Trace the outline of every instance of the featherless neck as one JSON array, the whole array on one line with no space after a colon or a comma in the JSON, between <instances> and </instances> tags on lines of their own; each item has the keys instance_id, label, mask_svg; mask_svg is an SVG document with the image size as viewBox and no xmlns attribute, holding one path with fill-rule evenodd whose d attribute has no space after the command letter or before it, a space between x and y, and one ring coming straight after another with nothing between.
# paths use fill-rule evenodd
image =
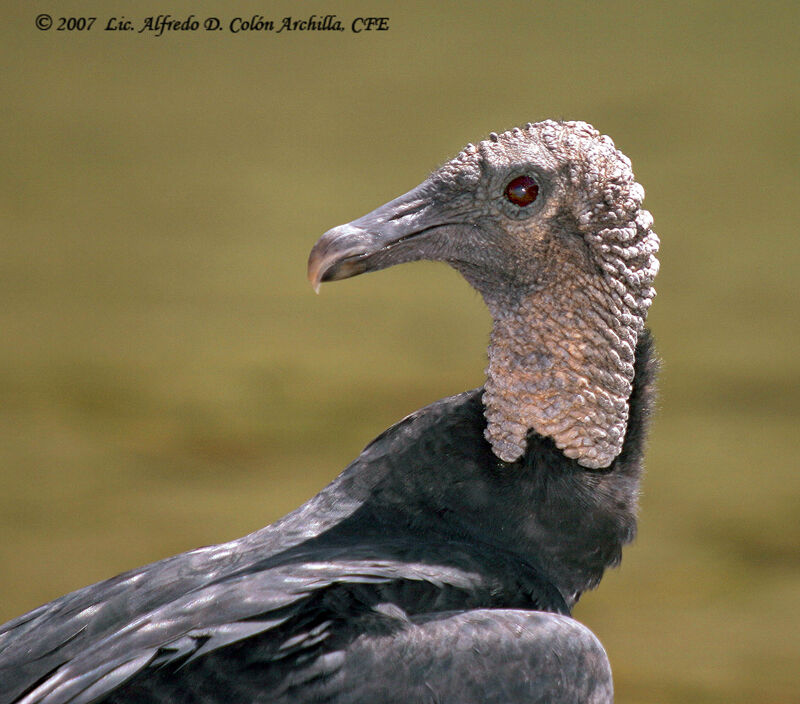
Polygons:
<instances>
[{"instance_id":1,"label":"featherless neck","mask_svg":"<svg viewBox=\"0 0 800 704\"><path fill-rule=\"evenodd\" d=\"M597 278L579 271L530 293L513 303L489 302L494 321L488 354L487 380L483 399L487 421L486 437L499 457L506 461L514 461L525 453L527 432L531 429L553 440L566 456L589 468L606 468L621 451L628 415L628 403L634 371L633 365L639 325L614 306L612 297Z\"/></svg>"}]
</instances>

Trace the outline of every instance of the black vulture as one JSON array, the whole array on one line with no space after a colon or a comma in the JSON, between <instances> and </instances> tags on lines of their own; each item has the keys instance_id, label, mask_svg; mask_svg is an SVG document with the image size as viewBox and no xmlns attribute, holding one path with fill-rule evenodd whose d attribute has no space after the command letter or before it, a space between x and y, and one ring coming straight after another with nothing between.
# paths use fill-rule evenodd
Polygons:
<instances>
[{"instance_id":1,"label":"black vulture","mask_svg":"<svg viewBox=\"0 0 800 704\"><path fill-rule=\"evenodd\" d=\"M460 702L607 702L613 699L610 665L598 638L569 615L581 593L596 586L606 568L619 562L622 546L633 539L645 433L652 401L656 360L644 321L654 294L658 241L628 159L586 123L545 121L509 131L466 148L409 193L348 224L330 230L313 246L308 271L313 285L416 260L439 260L451 264L484 297L493 318L486 385L420 409L381 434L323 491L285 518L242 539L178 555L74 592L0 627L0 703L85 704L92 702Z\"/></svg>"}]
</instances>

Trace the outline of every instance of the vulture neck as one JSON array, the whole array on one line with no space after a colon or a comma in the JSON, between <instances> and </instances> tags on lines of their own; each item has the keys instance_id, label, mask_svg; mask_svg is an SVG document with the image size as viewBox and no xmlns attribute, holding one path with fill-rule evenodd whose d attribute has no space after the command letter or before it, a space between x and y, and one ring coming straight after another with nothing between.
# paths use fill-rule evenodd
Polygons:
<instances>
[{"instance_id":1,"label":"vulture neck","mask_svg":"<svg viewBox=\"0 0 800 704\"><path fill-rule=\"evenodd\" d=\"M503 554L518 563L520 573L532 569L560 592L569 608L582 592L597 585L605 569L619 561L623 545L634 537L644 437L652 401L656 365L648 332L642 331L637 347L628 423L622 451L605 471L587 470L557 448L552 439L529 431L525 453L513 466L500 462L483 436L486 428L481 388L443 399L407 417L375 439L342 475L305 506L271 527L285 542L300 543L311 538L345 546L373 544L377 555L385 556L387 549L399 564L411 558L459 564L456 545L473 552L474 560L466 566L470 572L490 570ZM513 580L496 582L497 606L520 588Z\"/></svg>"},{"instance_id":2,"label":"vulture neck","mask_svg":"<svg viewBox=\"0 0 800 704\"><path fill-rule=\"evenodd\" d=\"M483 398L487 422L486 437L498 457L507 462L514 462L525 454L527 432L532 429L541 436L550 437L564 454L586 468L607 468L622 449L629 412L628 403L634 371L634 353L638 336L635 321L615 304L615 297L596 276L572 270L555 281L516 300L487 300L494 322L488 353L487 381Z\"/></svg>"}]
</instances>

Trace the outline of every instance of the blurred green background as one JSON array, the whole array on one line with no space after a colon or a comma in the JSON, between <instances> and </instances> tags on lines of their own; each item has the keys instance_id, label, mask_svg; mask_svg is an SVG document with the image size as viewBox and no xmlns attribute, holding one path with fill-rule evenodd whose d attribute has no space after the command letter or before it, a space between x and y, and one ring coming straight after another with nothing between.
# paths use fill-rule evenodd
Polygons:
<instances>
[{"instance_id":1,"label":"blurred green background","mask_svg":"<svg viewBox=\"0 0 800 704\"><path fill-rule=\"evenodd\" d=\"M83 585L183 550L236 537L275 520L322 488L381 430L420 406L482 383L490 319L478 296L446 266L419 263L329 286L316 298L304 277L307 252L320 234L408 190L470 140L547 117L587 120L611 136L633 162L662 241L659 294L649 320L664 359L661 400L649 450L638 540L575 613L600 636L611 656L619 702L797 702L800 698L800 466L797 455L800 326L797 311L798 239L798 3L676 2L251 3L2 3L0 228L0 622ZM177 34L160 37L101 30L108 17L123 13L138 23L150 14L284 17L389 15L391 30L383 33ZM89 33L38 31L33 18L42 12L100 18Z\"/></svg>"}]
</instances>

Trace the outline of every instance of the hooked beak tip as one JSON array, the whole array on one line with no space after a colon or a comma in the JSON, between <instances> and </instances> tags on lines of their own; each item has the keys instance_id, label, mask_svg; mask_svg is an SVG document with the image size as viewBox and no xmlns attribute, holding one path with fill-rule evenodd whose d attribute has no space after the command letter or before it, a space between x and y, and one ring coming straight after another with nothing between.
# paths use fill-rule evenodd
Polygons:
<instances>
[{"instance_id":1,"label":"hooked beak tip","mask_svg":"<svg viewBox=\"0 0 800 704\"><path fill-rule=\"evenodd\" d=\"M367 234L363 229L353 227L348 224L330 230L321 237L311 250L308 261L307 275L310 283L315 292L319 293L321 283L351 277L363 272L365 268L360 258L370 251L372 235Z\"/></svg>"},{"instance_id":2,"label":"hooked beak tip","mask_svg":"<svg viewBox=\"0 0 800 704\"><path fill-rule=\"evenodd\" d=\"M320 290L322 274L320 270L319 263L314 261L310 260L308 265L307 276L313 290L315 294L319 294Z\"/></svg>"},{"instance_id":3,"label":"hooked beak tip","mask_svg":"<svg viewBox=\"0 0 800 704\"><path fill-rule=\"evenodd\" d=\"M326 238L322 238L315 245L310 253L307 265L307 277L315 293L319 294L321 284L327 270L330 266L331 262L331 257L327 243L322 241Z\"/></svg>"}]
</instances>

